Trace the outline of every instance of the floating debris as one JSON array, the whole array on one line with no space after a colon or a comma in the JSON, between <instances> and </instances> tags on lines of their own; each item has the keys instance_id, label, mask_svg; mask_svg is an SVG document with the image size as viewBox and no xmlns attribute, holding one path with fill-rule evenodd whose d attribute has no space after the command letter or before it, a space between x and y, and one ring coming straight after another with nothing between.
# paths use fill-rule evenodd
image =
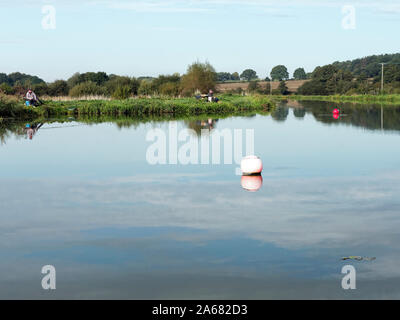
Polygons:
<instances>
[{"instance_id":1,"label":"floating debris","mask_svg":"<svg viewBox=\"0 0 400 320\"><path fill-rule=\"evenodd\" d=\"M340 260L346 261L344 260L348 260L365 261L371 261L376 260L376 257L368 257L354 256L350 256L348 257L344 257Z\"/></svg>"}]
</instances>

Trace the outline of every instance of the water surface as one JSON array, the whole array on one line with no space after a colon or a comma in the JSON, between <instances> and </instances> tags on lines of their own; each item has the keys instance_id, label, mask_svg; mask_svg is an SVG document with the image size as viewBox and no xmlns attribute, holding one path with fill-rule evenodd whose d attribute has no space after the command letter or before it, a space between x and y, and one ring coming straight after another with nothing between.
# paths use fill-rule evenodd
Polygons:
<instances>
[{"instance_id":1,"label":"water surface","mask_svg":"<svg viewBox=\"0 0 400 320\"><path fill-rule=\"evenodd\" d=\"M259 192L249 192L241 187L241 177L235 174L237 164L219 165L150 165L146 160L146 151L151 142L146 141L146 134L154 127L168 132L170 121L123 123L108 122L92 123L77 120L45 122L30 138L24 122L1 122L0 178L0 298L60 298L193 299L362 298L400 298L400 268L400 199L400 147L400 108L394 107L341 105L343 116L334 120L331 111L336 105L320 102L292 102L282 105L270 116L237 117L215 120L211 123L214 129L254 129L256 153L264 162L263 184ZM41 268L45 265L55 265L57 272L57 289L51 292L41 289ZM341 268L347 264L355 265L357 272L357 290L346 291L341 288ZM207 128L208 119L178 120L178 128ZM345 256L377 257L375 261L340 261Z\"/></svg>"}]
</instances>

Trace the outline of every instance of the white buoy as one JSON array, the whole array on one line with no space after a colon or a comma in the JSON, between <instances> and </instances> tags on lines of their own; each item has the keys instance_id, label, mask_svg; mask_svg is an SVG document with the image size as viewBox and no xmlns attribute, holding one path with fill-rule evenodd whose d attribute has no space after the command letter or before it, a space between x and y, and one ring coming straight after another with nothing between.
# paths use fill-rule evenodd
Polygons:
<instances>
[{"instance_id":1,"label":"white buoy","mask_svg":"<svg viewBox=\"0 0 400 320\"><path fill-rule=\"evenodd\" d=\"M255 156L248 156L244 158L243 158L241 162L241 170L243 175L260 175L263 169L263 165L261 160L259 157Z\"/></svg>"}]
</instances>

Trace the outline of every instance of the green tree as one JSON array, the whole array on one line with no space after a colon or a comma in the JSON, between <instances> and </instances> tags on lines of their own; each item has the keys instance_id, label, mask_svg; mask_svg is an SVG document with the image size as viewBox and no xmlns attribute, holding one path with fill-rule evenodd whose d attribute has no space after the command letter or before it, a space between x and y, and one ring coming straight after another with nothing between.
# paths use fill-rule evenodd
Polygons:
<instances>
[{"instance_id":1,"label":"green tree","mask_svg":"<svg viewBox=\"0 0 400 320\"><path fill-rule=\"evenodd\" d=\"M303 85L299 87L297 93L301 95L325 95L327 94L326 87L325 83L320 81L316 79L312 79L311 81L306 81Z\"/></svg>"},{"instance_id":2,"label":"green tree","mask_svg":"<svg viewBox=\"0 0 400 320\"><path fill-rule=\"evenodd\" d=\"M273 81L277 80L281 81L282 80L286 80L289 78L289 74L286 67L283 65L277 65L272 69L270 74Z\"/></svg>"},{"instance_id":3,"label":"green tree","mask_svg":"<svg viewBox=\"0 0 400 320\"><path fill-rule=\"evenodd\" d=\"M86 82L93 82L97 84L98 85L102 85L109 80L109 79L108 75L104 72L87 72L83 74L80 74L79 79L79 83Z\"/></svg>"},{"instance_id":4,"label":"green tree","mask_svg":"<svg viewBox=\"0 0 400 320\"><path fill-rule=\"evenodd\" d=\"M248 91L251 92L255 92L259 90L260 90L260 86L258 81L256 80L252 80L254 81L250 81L248 87Z\"/></svg>"},{"instance_id":5,"label":"green tree","mask_svg":"<svg viewBox=\"0 0 400 320\"><path fill-rule=\"evenodd\" d=\"M400 81L400 65L387 65L384 71L384 79L385 83L389 83L396 82Z\"/></svg>"},{"instance_id":6,"label":"green tree","mask_svg":"<svg viewBox=\"0 0 400 320\"><path fill-rule=\"evenodd\" d=\"M312 78L315 79L322 81L326 81L325 82L334 77L334 75L338 73L339 69L333 65L325 65L327 66L319 67L321 66L316 67L312 74Z\"/></svg>"},{"instance_id":7,"label":"green tree","mask_svg":"<svg viewBox=\"0 0 400 320\"><path fill-rule=\"evenodd\" d=\"M265 86L264 91L263 93L266 94L270 94L271 92L271 85L270 81L268 81Z\"/></svg>"},{"instance_id":8,"label":"green tree","mask_svg":"<svg viewBox=\"0 0 400 320\"><path fill-rule=\"evenodd\" d=\"M90 96L103 95L107 94L105 88L100 86L93 82L89 81L88 82L84 82L79 84L75 86L70 90L69 95L72 97L79 97Z\"/></svg>"},{"instance_id":9,"label":"green tree","mask_svg":"<svg viewBox=\"0 0 400 320\"><path fill-rule=\"evenodd\" d=\"M64 96L68 95L69 89L67 81L63 80L57 80L48 85L48 94L52 96Z\"/></svg>"},{"instance_id":10,"label":"green tree","mask_svg":"<svg viewBox=\"0 0 400 320\"><path fill-rule=\"evenodd\" d=\"M142 80L140 83L139 89L138 90L138 94L143 96L151 95L155 93L155 89L153 85L152 81L146 80Z\"/></svg>"},{"instance_id":11,"label":"green tree","mask_svg":"<svg viewBox=\"0 0 400 320\"><path fill-rule=\"evenodd\" d=\"M49 88L47 84L48 83L41 83L33 86L33 88L32 88L36 95L41 96L50 94L49 93ZM68 95L68 92L67 93Z\"/></svg>"},{"instance_id":12,"label":"green tree","mask_svg":"<svg viewBox=\"0 0 400 320\"><path fill-rule=\"evenodd\" d=\"M232 75L230 73L226 72L220 72L218 73L217 74L217 81L222 82L228 81L232 79Z\"/></svg>"},{"instance_id":13,"label":"green tree","mask_svg":"<svg viewBox=\"0 0 400 320\"><path fill-rule=\"evenodd\" d=\"M287 87L285 81L280 81L278 88L279 92L283 95L287 95L289 92Z\"/></svg>"},{"instance_id":14,"label":"green tree","mask_svg":"<svg viewBox=\"0 0 400 320\"><path fill-rule=\"evenodd\" d=\"M171 87L178 88L179 88L181 77L179 73L176 73L172 75L161 75L157 78L153 79L152 82L154 89L154 91L160 94L166 95L170 95L166 93L168 90L172 90L170 94L174 96L178 94L174 91L176 90Z\"/></svg>"},{"instance_id":15,"label":"green tree","mask_svg":"<svg viewBox=\"0 0 400 320\"><path fill-rule=\"evenodd\" d=\"M188 67L187 72L182 78L181 83L181 87L183 95L192 95L198 90L204 93L208 92L210 89L215 91L216 83L216 74L215 70L210 63L207 62L205 63L196 62Z\"/></svg>"},{"instance_id":16,"label":"green tree","mask_svg":"<svg viewBox=\"0 0 400 320\"><path fill-rule=\"evenodd\" d=\"M103 85L106 89L106 90L109 95L113 95L118 88L123 87L129 87L129 91L130 91L129 95L137 95L140 83L137 79L128 77L129 76L124 76L110 75L108 81Z\"/></svg>"},{"instance_id":17,"label":"green tree","mask_svg":"<svg viewBox=\"0 0 400 320\"><path fill-rule=\"evenodd\" d=\"M69 87L72 88L78 84L80 83L80 73L78 72L76 73L75 73L69 78L68 78L67 82Z\"/></svg>"},{"instance_id":18,"label":"green tree","mask_svg":"<svg viewBox=\"0 0 400 320\"><path fill-rule=\"evenodd\" d=\"M234 72L233 74L232 72L232 80L237 81L241 80L240 79L240 77L238 72Z\"/></svg>"},{"instance_id":19,"label":"green tree","mask_svg":"<svg viewBox=\"0 0 400 320\"><path fill-rule=\"evenodd\" d=\"M12 85L12 81L10 81L10 80L7 75L8 74L2 73L0 73L0 84L3 83L5 83L9 85Z\"/></svg>"},{"instance_id":20,"label":"green tree","mask_svg":"<svg viewBox=\"0 0 400 320\"><path fill-rule=\"evenodd\" d=\"M36 85L34 84L44 83L44 81L38 77L18 72L15 72L8 75L9 83L11 85L19 85L28 87L31 86Z\"/></svg>"},{"instance_id":21,"label":"green tree","mask_svg":"<svg viewBox=\"0 0 400 320\"><path fill-rule=\"evenodd\" d=\"M0 92L6 94L6 95L10 95L13 94L13 89L8 83L4 82L0 84Z\"/></svg>"},{"instance_id":22,"label":"green tree","mask_svg":"<svg viewBox=\"0 0 400 320\"><path fill-rule=\"evenodd\" d=\"M307 78L307 75L304 69L305 68L298 68L294 71L293 78L296 80L303 80Z\"/></svg>"},{"instance_id":23,"label":"green tree","mask_svg":"<svg viewBox=\"0 0 400 320\"><path fill-rule=\"evenodd\" d=\"M159 93L163 95L169 96L173 96L174 97L179 95L179 83L175 82L165 82L167 83L163 83L158 89Z\"/></svg>"},{"instance_id":24,"label":"green tree","mask_svg":"<svg viewBox=\"0 0 400 320\"><path fill-rule=\"evenodd\" d=\"M128 85L121 85L123 86L118 86L112 94L112 98L121 100L130 98L132 94L132 91L130 86Z\"/></svg>"},{"instance_id":25,"label":"green tree","mask_svg":"<svg viewBox=\"0 0 400 320\"><path fill-rule=\"evenodd\" d=\"M258 78L256 71L255 71L251 69L247 69L243 71L240 76L241 79L245 79L246 81L250 81Z\"/></svg>"}]
</instances>

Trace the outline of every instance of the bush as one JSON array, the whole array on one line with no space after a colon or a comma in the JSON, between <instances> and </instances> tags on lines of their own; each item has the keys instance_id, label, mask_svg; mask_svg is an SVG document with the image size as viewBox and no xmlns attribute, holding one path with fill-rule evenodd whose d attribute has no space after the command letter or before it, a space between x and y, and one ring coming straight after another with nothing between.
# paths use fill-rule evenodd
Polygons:
<instances>
[{"instance_id":1,"label":"bush","mask_svg":"<svg viewBox=\"0 0 400 320\"><path fill-rule=\"evenodd\" d=\"M259 92L260 94L264 94L269 95L271 92L271 85L268 81L264 88L260 88Z\"/></svg>"},{"instance_id":2,"label":"bush","mask_svg":"<svg viewBox=\"0 0 400 320\"><path fill-rule=\"evenodd\" d=\"M150 95L154 94L155 90L154 91L154 86L152 82L153 81L143 80L142 80L139 87L138 92L139 95Z\"/></svg>"},{"instance_id":3,"label":"bush","mask_svg":"<svg viewBox=\"0 0 400 320\"><path fill-rule=\"evenodd\" d=\"M64 96L68 95L69 89L68 84L66 81L62 80L58 80L48 85L48 94L52 96Z\"/></svg>"},{"instance_id":4,"label":"bush","mask_svg":"<svg viewBox=\"0 0 400 320\"><path fill-rule=\"evenodd\" d=\"M96 95L103 95L107 94L105 88L99 86L95 83L90 81L86 82L84 82L79 84L75 86L69 91L69 95L72 97L95 96Z\"/></svg>"},{"instance_id":5,"label":"bush","mask_svg":"<svg viewBox=\"0 0 400 320\"><path fill-rule=\"evenodd\" d=\"M250 82L248 86L248 91L251 92L255 92L259 90L260 88L258 81L250 81Z\"/></svg>"},{"instance_id":6,"label":"bush","mask_svg":"<svg viewBox=\"0 0 400 320\"><path fill-rule=\"evenodd\" d=\"M217 75L214 68L208 62L204 63L196 62L189 66L186 74L182 77L181 81L181 85L182 93L188 96L194 94L198 90L204 93L208 92L210 89L215 90L216 84Z\"/></svg>"},{"instance_id":7,"label":"bush","mask_svg":"<svg viewBox=\"0 0 400 320\"><path fill-rule=\"evenodd\" d=\"M39 83L41 84L34 85L33 88L32 88L36 95L40 96L43 95L48 95L49 93L49 89L47 84L45 83Z\"/></svg>"},{"instance_id":8,"label":"bush","mask_svg":"<svg viewBox=\"0 0 400 320\"><path fill-rule=\"evenodd\" d=\"M116 88L112 95L112 98L121 100L130 98L131 96L131 88L127 85L123 85L125 86L120 86Z\"/></svg>"},{"instance_id":9,"label":"bush","mask_svg":"<svg viewBox=\"0 0 400 320\"><path fill-rule=\"evenodd\" d=\"M7 95L10 95L14 93L13 89L9 84L5 83L1 83L0 86L0 92Z\"/></svg>"},{"instance_id":10,"label":"bush","mask_svg":"<svg viewBox=\"0 0 400 320\"><path fill-rule=\"evenodd\" d=\"M110 75L110 80L105 83L105 87L109 95L113 95L119 87L124 87L124 86L129 88L129 95L137 95L139 86L140 85L139 81L134 78L132 78L125 76L120 76L112 75L111 77Z\"/></svg>"},{"instance_id":11,"label":"bush","mask_svg":"<svg viewBox=\"0 0 400 320\"><path fill-rule=\"evenodd\" d=\"M289 94L288 88L287 87L285 81L280 81L280 83L278 87L278 89L280 93L280 94L285 95Z\"/></svg>"},{"instance_id":12,"label":"bush","mask_svg":"<svg viewBox=\"0 0 400 320\"><path fill-rule=\"evenodd\" d=\"M298 94L303 95L327 95L326 87L325 83L315 79L312 80L307 82L306 82L300 87L298 89Z\"/></svg>"},{"instance_id":13,"label":"bush","mask_svg":"<svg viewBox=\"0 0 400 320\"><path fill-rule=\"evenodd\" d=\"M174 97L179 95L179 83L173 82L169 82L162 84L159 88L159 93L163 95L172 96Z\"/></svg>"},{"instance_id":14,"label":"bush","mask_svg":"<svg viewBox=\"0 0 400 320\"><path fill-rule=\"evenodd\" d=\"M17 97L2 95L4 94L0 94L0 116L5 117L13 117L20 116L23 112L24 110L23 103L16 98Z\"/></svg>"}]
</instances>

